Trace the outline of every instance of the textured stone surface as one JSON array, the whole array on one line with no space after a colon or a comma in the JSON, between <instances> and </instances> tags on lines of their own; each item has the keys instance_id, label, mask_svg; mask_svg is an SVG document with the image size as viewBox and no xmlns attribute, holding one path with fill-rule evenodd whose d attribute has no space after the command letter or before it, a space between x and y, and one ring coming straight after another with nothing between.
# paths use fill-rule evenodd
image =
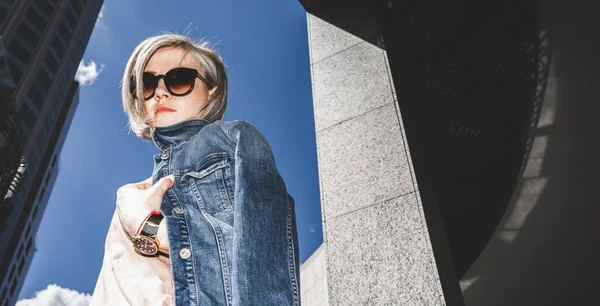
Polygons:
<instances>
[{"instance_id":1,"label":"textured stone surface","mask_svg":"<svg viewBox=\"0 0 600 306\"><path fill-rule=\"evenodd\" d=\"M415 193L399 197L341 216L327 220L328 226L327 264L328 270L329 298L330 305L445 305L439 280L420 204Z\"/></svg>"},{"instance_id":2,"label":"textured stone surface","mask_svg":"<svg viewBox=\"0 0 600 306\"><path fill-rule=\"evenodd\" d=\"M402 122L401 112L398 105L397 100L394 104L396 112L397 112L400 123L400 126L402 134L402 140L404 144L404 149L403 149L407 158L410 172L411 178L414 183L415 192L419 190L417 182L411 155L410 150L410 146L409 148L407 137L405 132L404 125Z\"/></svg>"},{"instance_id":3,"label":"textured stone surface","mask_svg":"<svg viewBox=\"0 0 600 306\"><path fill-rule=\"evenodd\" d=\"M323 244L300 266L301 296L301 301L303 305L318 306L325 306L329 305L328 301L326 271L326 257L325 244Z\"/></svg>"},{"instance_id":4,"label":"textured stone surface","mask_svg":"<svg viewBox=\"0 0 600 306\"><path fill-rule=\"evenodd\" d=\"M339 52L364 41L356 35L338 27L311 14L307 14L307 20L310 62L311 64L316 63ZM376 24L374 20L363 15L362 18L353 20L348 25L350 31L355 30L356 34L369 37L376 37L378 34Z\"/></svg>"},{"instance_id":5,"label":"textured stone surface","mask_svg":"<svg viewBox=\"0 0 600 306\"><path fill-rule=\"evenodd\" d=\"M374 110L366 114L317 133L317 143L319 171L321 186L323 213L324 220L414 191L414 187L411 177L399 123L393 103Z\"/></svg>"},{"instance_id":6,"label":"textured stone surface","mask_svg":"<svg viewBox=\"0 0 600 306\"><path fill-rule=\"evenodd\" d=\"M304 305L327 305L322 296L332 305L445 305L442 289L423 212L405 136L386 54L379 37L375 23L368 20L364 11L340 8L334 11L340 16L307 16L311 62L311 70L323 223L324 242L328 252L316 253L301 266L302 297ZM326 268L328 277L318 278L318 273ZM320 286L326 286L328 291L324 294Z\"/></svg>"},{"instance_id":7,"label":"textured stone surface","mask_svg":"<svg viewBox=\"0 0 600 306\"><path fill-rule=\"evenodd\" d=\"M391 82L386 67L384 51L378 47L367 42L363 42L312 65L313 94L316 131L320 131L343 121L363 114L371 110L394 101Z\"/></svg>"}]
</instances>

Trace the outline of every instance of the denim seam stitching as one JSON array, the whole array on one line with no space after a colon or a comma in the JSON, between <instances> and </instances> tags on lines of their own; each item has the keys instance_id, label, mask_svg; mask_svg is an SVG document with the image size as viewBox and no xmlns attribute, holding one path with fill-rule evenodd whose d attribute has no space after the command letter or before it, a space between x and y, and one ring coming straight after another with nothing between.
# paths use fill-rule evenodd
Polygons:
<instances>
[{"instance_id":1,"label":"denim seam stitching","mask_svg":"<svg viewBox=\"0 0 600 306\"><path fill-rule=\"evenodd\" d=\"M218 125L220 126L222 131L226 138L229 142L231 146L231 147L234 151L237 150L237 146L236 144L231 138L229 134L230 129L233 124L238 122L240 120L235 120L230 122L229 127L225 128L222 123Z\"/></svg>"},{"instance_id":2,"label":"denim seam stitching","mask_svg":"<svg viewBox=\"0 0 600 306\"><path fill-rule=\"evenodd\" d=\"M226 295L226 299L227 305L232 305L231 289L229 285L230 280L228 271L228 267L226 261L223 257L223 243L221 234L219 229L211 222L210 218L206 214L209 212L201 211L201 213L210 225L213 230L213 232L217 241L217 247L221 264L221 268L224 290Z\"/></svg>"},{"instance_id":3,"label":"denim seam stitching","mask_svg":"<svg viewBox=\"0 0 600 306\"><path fill-rule=\"evenodd\" d=\"M295 305L299 305L298 298L298 291L296 281L295 257L294 255L293 244L292 226L291 222L292 218L292 214L291 205L289 205L288 208L287 230L288 238L288 250L289 254L290 274L292 285L294 292L293 296Z\"/></svg>"},{"instance_id":4,"label":"denim seam stitching","mask_svg":"<svg viewBox=\"0 0 600 306\"><path fill-rule=\"evenodd\" d=\"M217 241L217 247L219 254L219 258L221 262L221 266L223 283L228 305L232 304L231 298L231 294L229 284L229 276L227 263L223 259L223 247L222 238L219 234L215 226L211 221L207 214L211 214L207 210L204 202L197 187L192 180L190 182L191 190L194 195L196 199L196 203L200 212L204 218L209 224L213 230L213 232Z\"/></svg>"},{"instance_id":5,"label":"denim seam stitching","mask_svg":"<svg viewBox=\"0 0 600 306\"><path fill-rule=\"evenodd\" d=\"M233 207L233 203L231 203L229 195L227 190L227 186L225 180L225 176L221 167L219 170L214 172L218 179L221 181L217 183L224 211L232 215L233 215L234 211ZM219 171L220 175L216 173Z\"/></svg>"},{"instance_id":6,"label":"denim seam stitching","mask_svg":"<svg viewBox=\"0 0 600 306\"><path fill-rule=\"evenodd\" d=\"M184 212L184 214L182 214L183 218L183 223L185 226L185 232L181 233L182 235L186 235L187 237L188 243L190 247L191 259L193 274L196 275L196 272L195 261L193 260L194 256L193 252L191 252L191 245L190 236L188 228L189 228L187 220L187 219ZM183 208L185 213L185 208L181 203L174 192L171 192L173 197L177 202L178 205ZM196 302L195 304L197 304L199 298L199 294L197 290L196 291L196 286L191 286L193 287L195 292ZM191 279L193 283L196 283L195 277ZM189 281L187 277L186 276L186 281ZM185 261L183 264L185 265ZM189 287L188 290L190 290Z\"/></svg>"}]
</instances>

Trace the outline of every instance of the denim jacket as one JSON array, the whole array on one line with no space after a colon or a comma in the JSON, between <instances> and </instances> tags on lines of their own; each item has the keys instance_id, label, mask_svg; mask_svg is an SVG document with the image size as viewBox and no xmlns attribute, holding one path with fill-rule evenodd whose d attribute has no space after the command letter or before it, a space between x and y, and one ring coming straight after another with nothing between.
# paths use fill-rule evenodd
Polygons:
<instances>
[{"instance_id":1,"label":"denim jacket","mask_svg":"<svg viewBox=\"0 0 600 306\"><path fill-rule=\"evenodd\" d=\"M251 124L243 120L210 122L203 119L193 119L165 127L157 127L153 133L153 142L162 151L154 156L153 183L170 174L175 174L175 183L163 198L161 210L167 223L169 246L169 256L175 301L177 305L300 305L299 259L294 200L288 193L285 184L276 167L272 151L264 136Z\"/></svg>"}]
</instances>

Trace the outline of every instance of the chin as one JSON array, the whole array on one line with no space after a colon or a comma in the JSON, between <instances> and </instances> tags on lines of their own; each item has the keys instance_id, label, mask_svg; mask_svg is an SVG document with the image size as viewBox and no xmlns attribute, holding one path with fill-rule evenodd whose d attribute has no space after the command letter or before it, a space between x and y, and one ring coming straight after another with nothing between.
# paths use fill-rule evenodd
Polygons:
<instances>
[{"instance_id":1,"label":"chin","mask_svg":"<svg viewBox=\"0 0 600 306\"><path fill-rule=\"evenodd\" d=\"M164 112L166 113L160 113L155 116L155 124L157 127L161 127L173 125L182 121L173 114L175 113Z\"/></svg>"}]
</instances>

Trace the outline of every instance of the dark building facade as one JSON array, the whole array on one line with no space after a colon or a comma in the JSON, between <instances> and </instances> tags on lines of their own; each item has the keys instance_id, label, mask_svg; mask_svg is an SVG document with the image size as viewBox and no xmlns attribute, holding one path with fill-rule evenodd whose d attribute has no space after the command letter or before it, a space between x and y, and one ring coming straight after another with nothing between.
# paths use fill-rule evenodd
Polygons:
<instances>
[{"instance_id":1,"label":"dark building facade","mask_svg":"<svg viewBox=\"0 0 600 306\"><path fill-rule=\"evenodd\" d=\"M78 65L81 60L102 5L102 0L71 1L67 0L35 0L24 1L0 0L0 33L6 52L5 58L14 86L12 97L23 141L22 157L11 169L14 173L7 192L0 194L2 216L0 226L0 305L13 305L17 299L35 250L35 236L59 169L59 155L79 100L79 85L74 79ZM3 145L7 146L9 141L4 141Z\"/></svg>"}]
</instances>

